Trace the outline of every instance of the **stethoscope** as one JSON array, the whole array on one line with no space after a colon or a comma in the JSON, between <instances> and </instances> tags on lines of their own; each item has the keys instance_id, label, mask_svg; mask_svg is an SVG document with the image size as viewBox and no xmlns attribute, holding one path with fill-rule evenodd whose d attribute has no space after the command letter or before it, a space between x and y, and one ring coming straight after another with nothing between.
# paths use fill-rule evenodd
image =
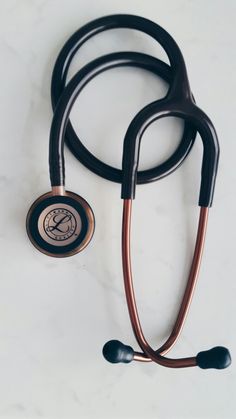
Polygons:
<instances>
[{"instance_id":1,"label":"stethoscope","mask_svg":"<svg viewBox=\"0 0 236 419\"><path fill-rule=\"evenodd\" d=\"M76 254L85 248L93 236L95 224L93 211L87 202L76 194L65 190L64 140L77 159L95 174L114 182L121 183L121 197L123 201L122 244L122 259L125 291L130 318L134 333L142 352L136 352L130 347L116 340L111 340L104 345L103 355L111 363L138 361L153 361L164 366L174 368L193 367L222 369L228 367L231 362L230 353L226 348L219 346L207 351L203 351L192 357L173 359L164 356L172 348L180 334L190 305L196 283L200 265L207 225L208 211L212 204L219 156L219 144L214 126L206 114L196 106L189 84L184 60L180 50L173 38L162 28L153 22L141 17L130 15L112 15L97 19L85 25L72 35L62 49L56 61L52 76L51 89L52 104L54 112L50 134L49 157L50 177L52 190L38 198L32 205L27 216L27 231L31 241L37 249L48 255L56 257L64 257ZM199 201L200 213L194 254L187 284L174 327L168 339L158 350L154 350L145 338L138 315L132 278L130 252L130 235L132 202L135 197L136 185L156 181L170 174L180 166L192 148L198 131L203 143L203 155ZM90 153L77 136L69 119L71 109L79 94L89 81L102 72L118 66L138 67L152 72L169 83L169 90L165 97L146 106L135 116L129 126L124 139L123 151L122 170L109 166ZM120 52L106 55L98 58L86 65L66 84L68 69L75 54L84 43L93 36L103 31L116 28L127 28L139 30L154 38L164 49L170 61L170 66L158 59L146 54L134 52ZM138 171L140 143L146 129L153 121L170 116L184 118L185 124L182 140L172 155L163 163L148 170Z\"/></svg>"}]
</instances>

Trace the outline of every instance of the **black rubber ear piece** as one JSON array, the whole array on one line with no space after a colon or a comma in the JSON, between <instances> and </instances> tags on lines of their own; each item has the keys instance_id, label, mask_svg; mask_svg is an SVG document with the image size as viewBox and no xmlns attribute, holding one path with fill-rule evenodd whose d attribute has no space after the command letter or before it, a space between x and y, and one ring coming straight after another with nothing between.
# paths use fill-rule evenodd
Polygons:
<instances>
[{"instance_id":1,"label":"black rubber ear piece","mask_svg":"<svg viewBox=\"0 0 236 419\"><path fill-rule=\"evenodd\" d=\"M88 244L93 236L95 224L94 215L92 210L88 203L80 196L68 191L63 195L54 195L50 192L43 195L34 202L28 212L26 222L27 233L33 245L42 252L50 256L59 257L65 257L74 255L84 249Z\"/></svg>"},{"instance_id":2,"label":"black rubber ear piece","mask_svg":"<svg viewBox=\"0 0 236 419\"><path fill-rule=\"evenodd\" d=\"M219 347L215 347L210 350L199 352L196 358L197 364L200 368L205 369L213 368L214 369L224 369L228 367L231 363L231 358L230 353L228 349L224 347L218 346Z\"/></svg>"},{"instance_id":3,"label":"black rubber ear piece","mask_svg":"<svg viewBox=\"0 0 236 419\"><path fill-rule=\"evenodd\" d=\"M134 351L131 346L125 345L121 342L117 340L111 340L106 343L103 348L103 355L106 360L111 363L128 363L132 361L134 356Z\"/></svg>"}]
</instances>

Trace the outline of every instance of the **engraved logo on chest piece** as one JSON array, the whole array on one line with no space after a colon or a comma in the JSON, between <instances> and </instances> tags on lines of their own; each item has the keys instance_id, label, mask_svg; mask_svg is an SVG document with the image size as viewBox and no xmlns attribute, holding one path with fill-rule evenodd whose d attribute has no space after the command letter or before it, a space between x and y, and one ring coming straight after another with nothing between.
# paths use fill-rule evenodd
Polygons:
<instances>
[{"instance_id":1,"label":"engraved logo on chest piece","mask_svg":"<svg viewBox=\"0 0 236 419\"><path fill-rule=\"evenodd\" d=\"M55 246L66 246L70 244L76 240L81 232L82 224L81 218L79 214L76 209L69 205L64 203L57 203L49 206L42 211L38 220L38 226L39 232L41 236L46 242Z\"/></svg>"},{"instance_id":2,"label":"engraved logo on chest piece","mask_svg":"<svg viewBox=\"0 0 236 419\"><path fill-rule=\"evenodd\" d=\"M57 241L68 240L76 231L76 220L73 214L68 210L61 208L56 208L47 214L44 220L44 230L47 235L51 238Z\"/></svg>"}]
</instances>

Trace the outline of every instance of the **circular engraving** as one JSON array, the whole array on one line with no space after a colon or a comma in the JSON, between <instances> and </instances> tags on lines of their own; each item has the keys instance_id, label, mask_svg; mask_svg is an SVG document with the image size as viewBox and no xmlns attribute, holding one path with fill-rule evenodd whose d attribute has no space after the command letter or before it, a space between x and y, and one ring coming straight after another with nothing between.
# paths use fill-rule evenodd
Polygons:
<instances>
[{"instance_id":1,"label":"circular engraving","mask_svg":"<svg viewBox=\"0 0 236 419\"><path fill-rule=\"evenodd\" d=\"M63 208L56 208L58 209L51 210L46 216L44 220L44 230L48 236L55 240L66 240L72 236L76 230L76 220L74 216L70 211Z\"/></svg>"},{"instance_id":2,"label":"circular engraving","mask_svg":"<svg viewBox=\"0 0 236 419\"><path fill-rule=\"evenodd\" d=\"M69 205L61 203L57 203L49 206L44 209L40 215L38 221L38 229L41 236L46 242L55 246L65 246L71 243L78 238L82 227L81 218L77 211Z\"/></svg>"}]
</instances>

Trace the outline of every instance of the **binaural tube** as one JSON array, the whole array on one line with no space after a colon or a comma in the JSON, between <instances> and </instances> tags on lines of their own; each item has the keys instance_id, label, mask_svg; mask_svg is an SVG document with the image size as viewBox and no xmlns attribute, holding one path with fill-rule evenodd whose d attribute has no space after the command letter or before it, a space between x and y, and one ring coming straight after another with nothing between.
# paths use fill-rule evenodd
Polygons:
<instances>
[{"instance_id":1,"label":"binaural tube","mask_svg":"<svg viewBox=\"0 0 236 419\"><path fill-rule=\"evenodd\" d=\"M147 362L154 361L164 366L175 368L196 366L196 357L177 359L171 359L163 357L173 346L177 340L180 334L189 309L198 276L203 249L208 217L208 208L204 207L201 208L200 213L196 242L194 254L189 276L184 294L177 318L173 329L168 339L158 350L154 351L147 342L144 336L138 314L135 298L132 276L130 250L130 234L131 220L132 200L128 199L124 200L123 213L122 236L122 258L125 290L131 323L138 343L143 351L143 353L138 352L134 352L133 360Z\"/></svg>"}]
</instances>

